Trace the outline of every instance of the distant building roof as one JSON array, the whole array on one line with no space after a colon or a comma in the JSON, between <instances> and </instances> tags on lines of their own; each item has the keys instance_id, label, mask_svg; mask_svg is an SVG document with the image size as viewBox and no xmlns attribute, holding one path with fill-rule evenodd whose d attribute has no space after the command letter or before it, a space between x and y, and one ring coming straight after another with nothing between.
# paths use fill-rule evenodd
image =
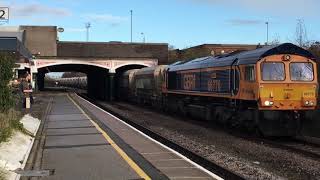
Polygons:
<instances>
[{"instance_id":1,"label":"distant building roof","mask_svg":"<svg viewBox=\"0 0 320 180\"><path fill-rule=\"evenodd\" d=\"M21 27L17 26L2 26L4 27L0 27L0 37L16 37L22 42L24 42L24 31L19 28Z\"/></svg>"},{"instance_id":2,"label":"distant building roof","mask_svg":"<svg viewBox=\"0 0 320 180\"><path fill-rule=\"evenodd\" d=\"M17 37L0 37L0 51L6 51L19 53L19 55L26 59L31 59L32 57L32 55Z\"/></svg>"},{"instance_id":3,"label":"distant building roof","mask_svg":"<svg viewBox=\"0 0 320 180\"><path fill-rule=\"evenodd\" d=\"M255 47L259 45L257 44L202 44L200 45L199 45L191 47L184 49L183 50L196 48L207 47L238 47L236 48L243 47Z\"/></svg>"}]
</instances>

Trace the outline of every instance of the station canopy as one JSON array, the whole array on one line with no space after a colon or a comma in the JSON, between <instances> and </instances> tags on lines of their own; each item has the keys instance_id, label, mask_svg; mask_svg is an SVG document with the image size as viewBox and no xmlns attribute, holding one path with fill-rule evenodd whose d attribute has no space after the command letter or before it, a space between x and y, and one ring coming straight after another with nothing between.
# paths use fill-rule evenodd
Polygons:
<instances>
[{"instance_id":1,"label":"station canopy","mask_svg":"<svg viewBox=\"0 0 320 180\"><path fill-rule=\"evenodd\" d=\"M17 60L19 61L23 60L28 61L32 58L32 54L29 51L17 37L0 37L0 52L12 52L17 53Z\"/></svg>"}]
</instances>

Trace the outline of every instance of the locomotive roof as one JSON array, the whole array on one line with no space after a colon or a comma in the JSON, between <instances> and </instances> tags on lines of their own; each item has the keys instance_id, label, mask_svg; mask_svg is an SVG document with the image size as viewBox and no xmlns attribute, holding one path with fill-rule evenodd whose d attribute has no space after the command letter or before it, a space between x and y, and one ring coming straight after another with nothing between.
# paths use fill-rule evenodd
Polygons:
<instances>
[{"instance_id":1,"label":"locomotive roof","mask_svg":"<svg viewBox=\"0 0 320 180\"><path fill-rule=\"evenodd\" d=\"M302 48L290 43L285 43L278 45L272 46L268 46L261 48L237 53L233 53L214 57L212 56L207 57L199 58L189 61L183 63L175 64L169 66L169 71L187 70L192 69L203 68L208 67L212 67L231 66L237 59L237 65L246 64L254 64L262 58L267 56L281 54L288 54L304 56L313 59L314 57L310 52Z\"/></svg>"}]
</instances>

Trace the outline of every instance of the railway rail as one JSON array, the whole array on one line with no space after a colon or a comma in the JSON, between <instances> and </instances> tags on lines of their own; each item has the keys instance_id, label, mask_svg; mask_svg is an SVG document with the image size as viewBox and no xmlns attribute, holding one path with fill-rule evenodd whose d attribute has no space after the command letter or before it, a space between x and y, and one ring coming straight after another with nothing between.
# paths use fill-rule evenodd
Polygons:
<instances>
[{"instance_id":1,"label":"railway rail","mask_svg":"<svg viewBox=\"0 0 320 180\"><path fill-rule=\"evenodd\" d=\"M312 143L305 141L295 139L295 138L275 140L263 139L260 138L256 139L252 139L258 143L263 143L271 146L274 147L280 148L288 151L302 155L308 157L318 159L320 159L320 145L318 144Z\"/></svg>"},{"instance_id":2,"label":"railway rail","mask_svg":"<svg viewBox=\"0 0 320 180\"><path fill-rule=\"evenodd\" d=\"M99 107L122 119L123 120L127 123L161 143L164 144L169 147L180 153L201 166L214 173L225 179L245 179L244 177L225 168L224 168L217 164L183 147L178 144L173 142L157 133L154 132L147 128L132 121L118 113L105 108L105 107L94 100L90 98L89 99L86 95L77 93L79 96L89 101Z\"/></svg>"}]
</instances>

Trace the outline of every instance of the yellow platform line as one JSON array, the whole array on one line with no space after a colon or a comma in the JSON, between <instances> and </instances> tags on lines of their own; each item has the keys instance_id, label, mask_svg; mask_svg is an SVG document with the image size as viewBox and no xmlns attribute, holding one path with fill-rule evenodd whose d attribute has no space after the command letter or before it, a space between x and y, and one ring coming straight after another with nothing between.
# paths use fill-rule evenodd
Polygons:
<instances>
[{"instance_id":1,"label":"yellow platform line","mask_svg":"<svg viewBox=\"0 0 320 180\"><path fill-rule=\"evenodd\" d=\"M68 95L68 97L73 103L91 122L96 128L99 132L101 132L103 136L108 142L116 151L129 165L140 177L146 180L151 180L151 179L136 163L120 148L105 131L101 129L101 128L97 123L93 121L81 107Z\"/></svg>"}]
</instances>

